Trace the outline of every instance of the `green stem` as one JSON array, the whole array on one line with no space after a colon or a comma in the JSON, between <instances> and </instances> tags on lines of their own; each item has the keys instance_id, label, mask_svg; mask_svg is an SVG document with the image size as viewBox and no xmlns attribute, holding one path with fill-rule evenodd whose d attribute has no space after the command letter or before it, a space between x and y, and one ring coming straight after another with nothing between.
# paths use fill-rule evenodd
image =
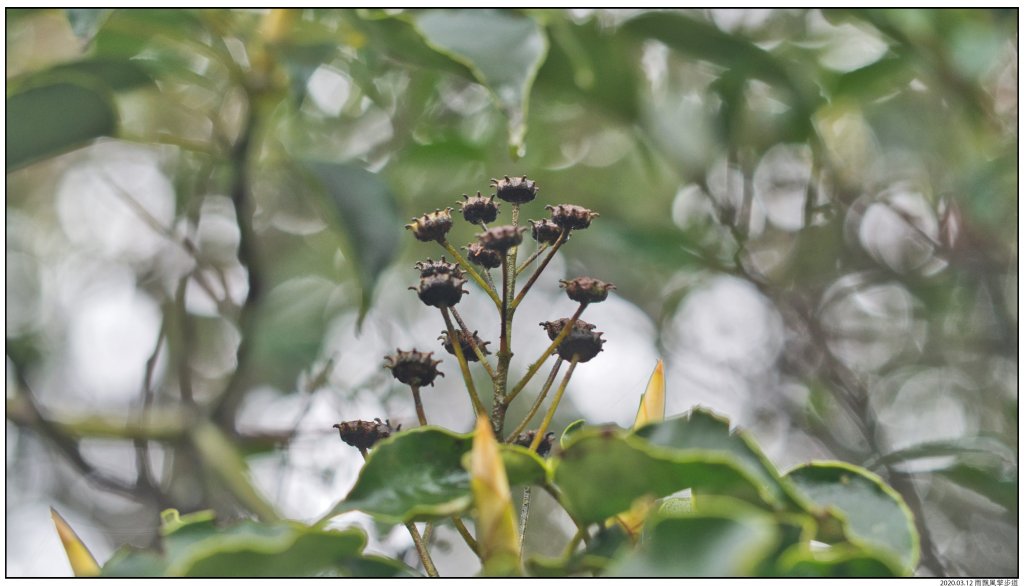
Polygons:
<instances>
[{"instance_id":1,"label":"green stem","mask_svg":"<svg viewBox=\"0 0 1024 586\"><path fill-rule=\"evenodd\" d=\"M540 393L536 399L525 417L506 439L506 443L511 443L527 426L538 411L544 400L559 370L563 360L559 357L556 361Z\"/></svg>"},{"instance_id":2,"label":"green stem","mask_svg":"<svg viewBox=\"0 0 1024 586\"><path fill-rule=\"evenodd\" d=\"M487 360L481 349L476 343L474 338L470 336L470 343L475 355L477 356L478 360L483 366L493 381L496 376L496 374ZM454 306L450 308L452 315L463 332L469 333L471 332Z\"/></svg>"},{"instance_id":3,"label":"green stem","mask_svg":"<svg viewBox=\"0 0 1024 586\"><path fill-rule=\"evenodd\" d=\"M506 404L510 403L523 389L544 363L549 355L553 353L569 334L588 304L582 302L577 310L549 346L533 364L529 368L525 376L507 396L506 400Z\"/></svg>"},{"instance_id":4,"label":"green stem","mask_svg":"<svg viewBox=\"0 0 1024 586\"><path fill-rule=\"evenodd\" d=\"M573 355L570 365L556 393L543 421L536 434L529 448L530 451L536 451L546 432L553 418L562 397L567 387L569 381L578 362L579 355Z\"/></svg>"},{"instance_id":5,"label":"green stem","mask_svg":"<svg viewBox=\"0 0 1024 586\"><path fill-rule=\"evenodd\" d=\"M569 234L569 230L563 229L558 239L551 248L548 254L530 277L526 284L513 301L511 305L513 310L516 308L536 281L539 276L547 266L560 247L567 239Z\"/></svg>"},{"instance_id":6,"label":"green stem","mask_svg":"<svg viewBox=\"0 0 1024 586\"><path fill-rule=\"evenodd\" d=\"M517 277L520 274L548 248L549 244L545 243L540 246L537 250L520 265L517 267L516 272Z\"/></svg>"},{"instance_id":7,"label":"green stem","mask_svg":"<svg viewBox=\"0 0 1024 586\"><path fill-rule=\"evenodd\" d=\"M428 425L419 390L419 386L411 385L411 388L415 406L418 419L421 426L425 426Z\"/></svg>"},{"instance_id":8,"label":"green stem","mask_svg":"<svg viewBox=\"0 0 1024 586\"><path fill-rule=\"evenodd\" d=\"M568 543L562 555L562 559L568 560L572 554L573 554L586 533L585 527L578 527L576 532Z\"/></svg>"},{"instance_id":9,"label":"green stem","mask_svg":"<svg viewBox=\"0 0 1024 586\"><path fill-rule=\"evenodd\" d=\"M486 412L478 395L466 360L461 347L460 339L457 335L449 314L449 310L445 307L441 307L441 312L447 328L449 339L452 343L453 349L461 370L464 379L475 411L481 414L485 414Z\"/></svg>"},{"instance_id":10,"label":"green stem","mask_svg":"<svg viewBox=\"0 0 1024 586\"><path fill-rule=\"evenodd\" d=\"M453 525L473 552L479 555L479 547L477 542L468 530L468 529L458 516L452 516Z\"/></svg>"},{"instance_id":11,"label":"green stem","mask_svg":"<svg viewBox=\"0 0 1024 586\"><path fill-rule=\"evenodd\" d=\"M426 572L429 577L440 577L433 563L424 541L420 535L418 530L412 521L404 524L412 537L418 554Z\"/></svg>"},{"instance_id":12,"label":"green stem","mask_svg":"<svg viewBox=\"0 0 1024 586\"><path fill-rule=\"evenodd\" d=\"M439 243L469 275L484 291L498 307L501 307L501 301L492 287L488 285L475 269L472 266L447 240L440 240Z\"/></svg>"}]
</instances>

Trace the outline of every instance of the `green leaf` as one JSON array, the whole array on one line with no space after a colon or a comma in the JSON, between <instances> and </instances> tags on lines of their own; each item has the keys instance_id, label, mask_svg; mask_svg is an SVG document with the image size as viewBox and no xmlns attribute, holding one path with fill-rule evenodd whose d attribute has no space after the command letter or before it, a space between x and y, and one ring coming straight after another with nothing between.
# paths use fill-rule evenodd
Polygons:
<instances>
[{"instance_id":1,"label":"green leaf","mask_svg":"<svg viewBox=\"0 0 1024 586\"><path fill-rule=\"evenodd\" d=\"M219 481L219 485L226 489L238 502L264 520L277 520L278 515L274 508L252 484L249 478L247 465L228 438L213 423L205 422L196 427L190 437L208 474Z\"/></svg>"},{"instance_id":2,"label":"green leaf","mask_svg":"<svg viewBox=\"0 0 1024 586\"><path fill-rule=\"evenodd\" d=\"M548 43L542 27L532 19L508 11L486 10L429 10L414 16L416 26L431 47L468 67L478 81L490 90L496 102L509 118L509 143L514 156L523 156L525 147L526 118L531 87L547 52Z\"/></svg>"},{"instance_id":3,"label":"green leaf","mask_svg":"<svg viewBox=\"0 0 1024 586\"><path fill-rule=\"evenodd\" d=\"M871 101L901 90L907 86L917 73L910 59L902 55L890 55L865 66L842 74L835 80L832 92L833 98L847 97L863 102Z\"/></svg>"},{"instance_id":4,"label":"green leaf","mask_svg":"<svg viewBox=\"0 0 1024 586\"><path fill-rule=\"evenodd\" d=\"M778 539L777 528L768 515L691 514L685 516L656 519L645 533L645 540L640 546L611 568L610 574L616 576L672 577L697 576L739 576L750 575L761 561L772 549Z\"/></svg>"},{"instance_id":5,"label":"green leaf","mask_svg":"<svg viewBox=\"0 0 1024 586\"><path fill-rule=\"evenodd\" d=\"M74 81L81 76L86 76L101 83L111 90L116 91L127 91L154 85L154 81L151 75L136 62L127 60L100 58L89 58L58 65L43 71L31 73L30 80L45 78L54 81ZM19 78L18 83L24 83Z\"/></svg>"},{"instance_id":6,"label":"green leaf","mask_svg":"<svg viewBox=\"0 0 1024 586\"><path fill-rule=\"evenodd\" d=\"M795 508L802 508L799 496L788 481L784 481L774 467L748 435L741 431L730 432L730 423L727 419L702 408L697 408L686 414L643 427L635 432L636 436L641 437L654 445L679 451L698 450L708 452L720 452L724 455L733 457L740 466L761 485L770 491L775 500L786 503Z\"/></svg>"},{"instance_id":7,"label":"green leaf","mask_svg":"<svg viewBox=\"0 0 1024 586\"><path fill-rule=\"evenodd\" d=\"M289 42L276 45L271 48L274 54L287 71L292 95L297 104L301 104L306 97L308 81L315 71L322 65L328 62L338 51L338 44L328 42L308 44L293 43Z\"/></svg>"},{"instance_id":8,"label":"green leaf","mask_svg":"<svg viewBox=\"0 0 1024 586\"><path fill-rule=\"evenodd\" d=\"M1014 513L1018 510L1019 489L1018 476L1016 470L1002 470L962 463L958 463L936 473L963 487L978 493Z\"/></svg>"},{"instance_id":9,"label":"green leaf","mask_svg":"<svg viewBox=\"0 0 1024 586\"><path fill-rule=\"evenodd\" d=\"M368 309L376 282L382 272L394 258L398 250L401 229L395 196L386 183L377 175L357 166L349 164L307 160L300 163L310 174L313 182L327 194L328 200L343 228L352 261L356 267L362 287L361 318Z\"/></svg>"},{"instance_id":10,"label":"green leaf","mask_svg":"<svg viewBox=\"0 0 1024 586\"><path fill-rule=\"evenodd\" d=\"M769 490L758 483L734 456L718 452L698 450L667 450L620 431L586 430L575 435L567 448L553 462L555 483L561 489L565 508L581 523L599 522L629 509L636 499L647 497L659 498L687 488L693 488L696 503L700 502L700 494L732 496L762 506L774 506L778 503Z\"/></svg>"},{"instance_id":11,"label":"green leaf","mask_svg":"<svg viewBox=\"0 0 1024 586\"><path fill-rule=\"evenodd\" d=\"M105 8L80 8L78 9L64 9L73 33L81 40L87 42L93 38L111 13L113 9Z\"/></svg>"},{"instance_id":12,"label":"green leaf","mask_svg":"<svg viewBox=\"0 0 1024 586\"><path fill-rule=\"evenodd\" d=\"M875 475L859 467L842 462L819 461L800 466L792 470L786 475L808 499L818 506L832 509L845 518L847 535L851 543L893 554L900 561L902 574L910 574L916 565L919 554L919 540L912 514L900 495Z\"/></svg>"},{"instance_id":13,"label":"green leaf","mask_svg":"<svg viewBox=\"0 0 1024 586\"><path fill-rule=\"evenodd\" d=\"M559 441L562 448L566 447L568 441L571 436L582 429L585 423L584 419L579 419L572 422L566 426L563 430Z\"/></svg>"},{"instance_id":14,"label":"green leaf","mask_svg":"<svg viewBox=\"0 0 1024 586\"><path fill-rule=\"evenodd\" d=\"M246 521L224 528L218 528L210 516L177 518L176 511L165 520L162 554L122 547L103 568L103 577L149 576L223 577L364 576L387 576L410 575L412 571L398 562L374 556L363 556L361 552L367 540L361 530L354 528L339 531L314 528L292 522L280 522L269 524Z\"/></svg>"},{"instance_id":15,"label":"green leaf","mask_svg":"<svg viewBox=\"0 0 1024 586\"><path fill-rule=\"evenodd\" d=\"M791 548L781 556L778 563L781 575L789 577L824 577L833 578L856 577L860 578L875 577L898 577L899 575L888 561L861 549L847 545L837 545L823 551L811 551L805 543Z\"/></svg>"},{"instance_id":16,"label":"green leaf","mask_svg":"<svg viewBox=\"0 0 1024 586\"><path fill-rule=\"evenodd\" d=\"M547 468L544 461L537 453L517 445L501 445L500 450L503 463L511 485L523 484L532 485L543 485L547 479Z\"/></svg>"},{"instance_id":17,"label":"green leaf","mask_svg":"<svg viewBox=\"0 0 1024 586\"><path fill-rule=\"evenodd\" d=\"M7 172L39 160L71 150L99 137L113 135L117 127L117 115L109 95L97 88L76 83L62 82L29 89L8 97L6 101L7 128L6 133L6 166Z\"/></svg>"}]
</instances>

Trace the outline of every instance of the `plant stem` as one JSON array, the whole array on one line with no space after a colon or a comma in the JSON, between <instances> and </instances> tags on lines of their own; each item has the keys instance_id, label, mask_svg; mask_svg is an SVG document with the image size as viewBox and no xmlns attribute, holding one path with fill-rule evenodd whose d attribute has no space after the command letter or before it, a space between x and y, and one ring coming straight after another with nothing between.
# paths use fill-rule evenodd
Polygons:
<instances>
[{"instance_id":1,"label":"plant stem","mask_svg":"<svg viewBox=\"0 0 1024 586\"><path fill-rule=\"evenodd\" d=\"M468 530L468 529L458 516L452 516L453 525L473 552L479 555L479 551L477 542Z\"/></svg>"},{"instance_id":2,"label":"plant stem","mask_svg":"<svg viewBox=\"0 0 1024 586\"><path fill-rule=\"evenodd\" d=\"M577 531L568 543L565 550L562 555L562 558L567 560L573 553L583 539L583 537L586 533L585 527L578 527Z\"/></svg>"},{"instance_id":3,"label":"plant stem","mask_svg":"<svg viewBox=\"0 0 1024 586\"><path fill-rule=\"evenodd\" d=\"M528 449L535 452L552 420L573 372L578 362L578 355L573 355L570 365L556 393L544 419Z\"/></svg>"},{"instance_id":4,"label":"plant stem","mask_svg":"<svg viewBox=\"0 0 1024 586\"><path fill-rule=\"evenodd\" d=\"M496 375L490 364L486 359L481 349L476 343L474 338L470 335L470 344L479 361L483 366L493 381L495 379ZM450 308L452 316L454 317L461 330L467 333L471 332L454 306Z\"/></svg>"},{"instance_id":5,"label":"plant stem","mask_svg":"<svg viewBox=\"0 0 1024 586\"><path fill-rule=\"evenodd\" d=\"M449 338L451 342L470 396L473 406L477 413L485 414L486 412L478 395L469 369L468 364L462 351L460 339L457 335L449 314L448 308L442 307L441 312L446 325Z\"/></svg>"},{"instance_id":6,"label":"plant stem","mask_svg":"<svg viewBox=\"0 0 1024 586\"><path fill-rule=\"evenodd\" d=\"M582 302L577 310L566 324L558 335L541 355L529 368L525 376L507 396L506 400L506 404L510 403L523 389L540 368L549 355L553 353L569 334L588 304Z\"/></svg>"},{"instance_id":7,"label":"plant stem","mask_svg":"<svg viewBox=\"0 0 1024 586\"><path fill-rule=\"evenodd\" d=\"M530 277L526 284L513 301L511 306L513 310L516 308L536 281L539 276L547 266L555 254L561 246L567 239L570 231L563 229L558 239L551 248L548 254Z\"/></svg>"},{"instance_id":8,"label":"plant stem","mask_svg":"<svg viewBox=\"0 0 1024 586\"><path fill-rule=\"evenodd\" d=\"M516 268L516 273L517 277L520 274L535 260L549 247L549 244L545 243L540 245L537 250L520 265Z\"/></svg>"},{"instance_id":9,"label":"plant stem","mask_svg":"<svg viewBox=\"0 0 1024 586\"><path fill-rule=\"evenodd\" d=\"M530 508L531 486L526 486L523 493L522 502L520 513L519 525L521 530L519 547L520 551L520 559L523 559L525 546L525 538Z\"/></svg>"},{"instance_id":10,"label":"plant stem","mask_svg":"<svg viewBox=\"0 0 1024 586\"><path fill-rule=\"evenodd\" d=\"M498 297L493 287L489 286L467 260L446 240L440 240L439 243L469 275L484 291L499 308L501 305L501 301Z\"/></svg>"},{"instance_id":11,"label":"plant stem","mask_svg":"<svg viewBox=\"0 0 1024 586\"><path fill-rule=\"evenodd\" d=\"M526 416L521 422L509 435L506 439L506 443L511 443L526 427L538 411L544 400L561 366L563 360L560 356L556 361L540 393L534 402Z\"/></svg>"},{"instance_id":12,"label":"plant stem","mask_svg":"<svg viewBox=\"0 0 1024 586\"><path fill-rule=\"evenodd\" d=\"M421 426L425 426L428 425L419 390L419 386L414 385L410 385L414 401L418 419Z\"/></svg>"}]
</instances>

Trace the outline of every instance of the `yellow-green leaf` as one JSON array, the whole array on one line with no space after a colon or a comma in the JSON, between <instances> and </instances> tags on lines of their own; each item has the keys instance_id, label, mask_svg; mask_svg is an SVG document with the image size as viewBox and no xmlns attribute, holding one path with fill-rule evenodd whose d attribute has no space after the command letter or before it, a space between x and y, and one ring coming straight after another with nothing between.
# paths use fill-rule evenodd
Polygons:
<instances>
[{"instance_id":1,"label":"yellow-green leaf","mask_svg":"<svg viewBox=\"0 0 1024 586\"><path fill-rule=\"evenodd\" d=\"M88 577L99 576L100 568L94 557L78 536L61 515L51 508L51 515L59 536L68 558L73 572L76 577Z\"/></svg>"},{"instance_id":2,"label":"yellow-green leaf","mask_svg":"<svg viewBox=\"0 0 1024 586\"><path fill-rule=\"evenodd\" d=\"M505 575L518 573L518 535L508 480L500 451L487 417L479 417L471 454L470 482L476 508L478 552L482 560L484 573L490 575Z\"/></svg>"},{"instance_id":3,"label":"yellow-green leaf","mask_svg":"<svg viewBox=\"0 0 1024 586\"><path fill-rule=\"evenodd\" d=\"M665 414L665 379L663 361L659 359L643 395L633 428L637 429L647 424L664 420Z\"/></svg>"}]
</instances>

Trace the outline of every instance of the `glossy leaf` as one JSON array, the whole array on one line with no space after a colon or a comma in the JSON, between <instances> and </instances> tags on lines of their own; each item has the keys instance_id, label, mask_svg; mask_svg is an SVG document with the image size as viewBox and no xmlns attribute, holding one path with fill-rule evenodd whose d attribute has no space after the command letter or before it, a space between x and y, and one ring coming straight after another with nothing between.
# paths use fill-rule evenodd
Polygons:
<instances>
[{"instance_id":1,"label":"glossy leaf","mask_svg":"<svg viewBox=\"0 0 1024 586\"><path fill-rule=\"evenodd\" d=\"M56 528L58 535L66 553L74 576L79 577L91 577L99 575L100 569L95 559L81 539L57 511L51 508L51 516Z\"/></svg>"},{"instance_id":2,"label":"glossy leaf","mask_svg":"<svg viewBox=\"0 0 1024 586\"><path fill-rule=\"evenodd\" d=\"M346 244L350 252L348 256L354 263L362 286L361 317L369 307L373 290L380 275L396 255L402 230L395 196L385 181L375 174L355 165L322 161L303 161L302 165L310 174L312 183L327 195L328 201L347 238Z\"/></svg>"},{"instance_id":3,"label":"glossy leaf","mask_svg":"<svg viewBox=\"0 0 1024 586\"><path fill-rule=\"evenodd\" d=\"M523 153L526 129L526 117L530 92L534 80L547 52L548 42L543 30L535 20L506 11L488 10L432 10L417 14L415 24L430 46L469 68L479 82L486 86L509 119L509 141L514 153Z\"/></svg>"},{"instance_id":4,"label":"glossy leaf","mask_svg":"<svg viewBox=\"0 0 1024 586\"><path fill-rule=\"evenodd\" d=\"M616 431L588 430L576 435L561 455L555 460L553 477L563 496L563 506L581 522L599 522L629 509L637 499L659 498L690 487L696 494L717 494L728 495L763 506L777 503L768 489L759 485L734 457L727 454L699 450L673 451L653 445L637 437Z\"/></svg>"},{"instance_id":5,"label":"glossy leaf","mask_svg":"<svg viewBox=\"0 0 1024 586\"><path fill-rule=\"evenodd\" d=\"M873 474L863 469L846 463L819 461L800 466L792 470L786 475L808 499L818 506L832 508L845 518L847 535L851 543L891 553L898 558L903 573L910 574L916 565L919 553L919 540L912 514L899 494Z\"/></svg>"},{"instance_id":6,"label":"glossy leaf","mask_svg":"<svg viewBox=\"0 0 1024 586\"><path fill-rule=\"evenodd\" d=\"M480 415L478 420L473 440L470 468L470 482L475 505L477 552L480 557L485 575L508 575L517 573L519 552L518 531L506 472L490 422L485 415Z\"/></svg>"},{"instance_id":7,"label":"glossy leaf","mask_svg":"<svg viewBox=\"0 0 1024 586\"><path fill-rule=\"evenodd\" d=\"M778 539L777 529L768 515L747 515L699 514L677 517L668 517L653 521L652 527L645 532L645 539L638 548L613 566L609 573L614 576L679 577L699 576L710 577L739 576L750 575L759 563L772 549Z\"/></svg>"},{"instance_id":8,"label":"glossy leaf","mask_svg":"<svg viewBox=\"0 0 1024 586\"><path fill-rule=\"evenodd\" d=\"M7 128L6 133L6 167L8 172L24 165L77 148L94 139L115 134L117 126L117 115L110 97L102 89L68 82L61 82L32 88L12 95L6 99Z\"/></svg>"},{"instance_id":9,"label":"glossy leaf","mask_svg":"<svg viewBox=\"0 0 1024 586\"><path fill-rule=\"evenodd\" d=\"M741 431L730 432L730 425L728 420L708 410L699 407L686 414L636 430L636 435L657 446L681 451L696 450L718 452L731 457L766 490L770 492L776 501L798 507L800 498L789 483L783 479L749 436Z\"/></svg>"}]
</instances>

